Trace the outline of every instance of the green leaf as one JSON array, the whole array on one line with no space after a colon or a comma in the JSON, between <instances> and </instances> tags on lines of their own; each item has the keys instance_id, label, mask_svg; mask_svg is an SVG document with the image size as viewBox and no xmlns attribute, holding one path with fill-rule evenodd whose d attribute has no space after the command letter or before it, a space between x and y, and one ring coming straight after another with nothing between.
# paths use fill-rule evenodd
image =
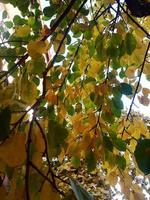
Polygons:
<instances>
[{"instance_id":1,"label":"green leaf","mask_svg":"<svg viewBox=\"0 0 150 200\"><path fill-rule=\"evenodd\" d=\"M111 124L113 124L115 119L113 115L111 115L111 112L107 112L106 111L102 112L102 113L101 117L107 122Z\"/></svg>"},{"instance_id":2,"label":"green leaf","mask_svg":"<svg viewBox=\"0 0 150 200\"><path fill-rule=\"evenodd\" d=\"M70 179L71 186L74 193L77 199L78 200L94 200L93 196L84 189L79 183L72 179Z\"/></svg>"},{"instance_id":3,"label":"green leaf","mask_svg":"<svg viewBox=\"0 0 150 200\"><path fill-rule=\"evenodd\" d=\"M112 152L113 150L113 144L109 137L106 135L104 135L103 138L103 140L105 148L106 148L110 151Z\"/></svg>"},{"instance_id":4,"label":"green leaf","mask_svg":"<svg viewBox=\"0 0 150 200\"><path fill-rule=\"evenodd\" d=\"M65 57L62 55L58 55L56 58L55 62L59 62L63 61Z\"/></svg>"},{"instance_id":5,"label":"green leaf","mask_svg":"<svg viewBox=\"0 0 150 200\"><path fill-rule=\"evenodd\" d=\"M125 95L131 95L132 93L132 86L131 88L130 84L125 83L121 83L120 85L121 89L121 93Z\"/></svg>"},{"instance_id":6,"label":"green leaf","mask_svg":"<svg viewBox=\"0 0 150 200\"><path fill-rule=\"evenodd\" d=\"M68 46L71 42L71 36L68 34L66 38L67 38L67 44Z\"/></svg>"},{"instance_id":7,"label":"green leaf","mask_svg":"<svg viewBox=\"0 0 150 200\"><path fill-rule=\"evenodd\" d=\"M111 106L111 110L115 117L119 118L121 115L121 110L114 106L115 105L111 103L110 106Z\"/></svg>"},{"instance_id":8,"label":"green leaf","mask_svg":"<svg viewBox=\"0 0 150 200\"><path fill-rule=\"evenodd\" d=\"M27 64L27 69L29 73L33 74L42 75L42 74L44 71L46 67L45 60L43 56L40 57L35 59L30 60Z\"/></svg>"},{"instance_id":9,"label":"green leaf","mask_svg":"<svg viewBox=\"0 0 150 200\"><path fill-rule=\"evenodd\" d=\"M115 116L119 118L121 115L121 111L123 108L123 103L121 99L119 98L117 97L119 96L115 96L115 97L111 99L110 103L110 107L112 112Z\"/></svg>"},{"instance_id":10,"label":"green leaf","mask_svg":"<svg viewBox=\"0 0 150 200\"><path fill-rule=\"evenodd\" d=\"M118 59L115 58L113 59L111 64L113 69L117 70L118 69L121 67L120 63Z\"/></svg>"},{"instance_id":11,"label":"green leaf","mask_svg":"<svg viewBox=\"0 0 150 200\"><path fill-rule=\"evenodd\" d=\"M126 151L126 145L125 141L124 141L120 138L115 138L113 141L114 146L120 151Z\"/></svg>"},{"instance_id":12,"label":"green leaf","mask_svg":"<svg viewBox=\"0 0 150 200\"><path fill-rule=\"evenodd\" d=\"M95 51L95 43L92 41L91 40L88 44L89 56L92 57L94 55Z\"/></svg>"},{"instance_id":13,"label":"green leaf","mask_svg":"<svg viewBox=\"0 0 150 200\"><path fill-rule=\"evenodd\" d=\"M144 174L149 174L150 172L150 139L141 139L139 140L134 153L135 158L139 168Z\"/></svg>"},{"instance_id":14,"label":"green leaf","mask_svg":"<svg viewBox=\"0 0 150 200\"><path fill-rule=\"evenodd\" d=\"M76 156L74 156L71 158L71 162L72 164L75 168L79 168L80 164L80 158Z\"/></svg>"},{"instance_id":15,"label":"green leaf","mask_svg":"<svg viewBox=\"0 0 150 200\"><path fill-rule=\"evenodd\" d=\"M67 105L67 111L69 115L73 116L75 114L75 110L73 106L71 105Z\"/></svg>"},{"instance_id":16,"label":"green leaf","mask_svg":"<svg viewBox=\"0 0 150 200\"><path fill-rule=\"evenodd\" d=\"M48 132L47 136L49 148L49 155L51 158L57 156L58 156L61 151L61 147L64 146L65 146L65 140L68 134L68 132L63 126L59 124L55 121L53 120L49 120L48 125Z\"/></svg>"},{"instance_id":17,"label":"green leaf","mask_svg":"<svg viewBox=\"0 0 150 200\"><path fill-rule=\"evenodd\" d=\"M117 33L112 33L111 40L112 41L110 41L112 45L116 46L116 47L120 45L122 41L121 35Z\"/></svg>"},{"instance_id":18,"label":"green leaf","mask_svg":"<svg viewBox=\"0 0 150 200\"><path fill-rule=\"evenodd\" d=\"M3 38L8 39L10 35L11 34L7 31L3 33Z\"/></svg>"},{"instance_id":19,"label":"green leaf","mask_svg":"<svg viewBox=\"0 0 150 200\"><path fill-rule=\"evenodd\" d=\"M126 166L126 161L124 157L122 156L117 155L116 158L116 163L120 169L125 170Z\"/></svg>"},{"instance_id":20,"label":"green leaf","mask_svg":"<svg viewBox=\"0 0 150 200\"><path fill-rule=\"evenodd\" d=\"M128 32L125 37L125 45L127 54L131 55L134 50L135 50L136 46L136 40L132 33L130 33Z\"/></svg>"},{"instance_id":21,"label":"green leaf","mask_svg":"<svg viewBox=\"0 0 150 200\"><path fill-rule=\"evenodd\" d=\"M5 26L10 29L11 28L13 27L13 23L11 21L8 21L4 22Z\"/></svg>"},{"instance_id":22,"label":"green leaf","mask_svg":"<svg viewBox=\"0 0 150 200\"><path fill-rule=\"evenodd\" d=\"M85 39L90 40L92 37L92 30L93 29L89 28L84 32L84 35Z\"/></svg>"},{"instance_id":23,"label":"green leaf","mask_svg":"<svg viewBox=\"0 0 150 200\"><path fill-rule=\"evenodd\" d=\"M107 57L105 48L104 47L104 39L102 35L99 35L96 39L95 43L97 54L97 59L99 59L101 61L105 61Z\"/></svg>"},{"instance_id":24,"label":"green leaf","mask_svg":"<svg viewBox=\"0 0 150 200\"><path fill-rule=\"evenodd\" d=\"M11 113L10 109L7 107L0 110L0 141L4 140L9 136L10 132L10 127Z\"/></svg>"},{"instance_id":25,"label":"green leaf","mask_svg":"<svg viewBox=\"0 0 150 200\"><path fill-rule=\"evenodd\" d=\"M96 160L95 155L93 151L91 151L87 153L86 157L86 161L88 169L89 172L93 171L96 167Z\"/></svg>"},{"instance_id":26,"label":"green leaf","mask_svg":"<svg viewBox=\"0 0 150 200\"><path fill-rule=\"evenodd\" d=\"M108 57L109 55L110 57L111 58L115 58L119 56L119 48L115 47L114 45L110 45L107 50Z\"/></svg>"},{"instance_id":27,"label":"green leaf","mask_svg":"<svg viewBox=\"0 0 150 200\"><path fill-rule=\"evenodd\" d=\"M80 12L84 15L87 16L89 13L89 9L87 9L83 7Z\"/></svg>"},{"instance_id":28,"label":"green leaf","mask_svg":"<svg viewBox=\"0 0 150 200\"><path fill-rule=\"evenodd\" d=\"M56 15L56 11L58 7L58 6L54 4L52 4L52 5L44 8L43 12L45 16L51 18L55 13Z\"/></svg>"},{"instance_id":29,"label":"green leaf","mask_svg":"<svg viewBox=\"0 0 150 200\"><path fill-rule=\"evenodd\" d=\"M26 21L25 19L20 17L19 15L15 15L13 19L14 24L17 25L23 25L27 22Z\"/></svg>"},{"instance_id":30,"label":"green leaf","mask_svg":"<svg viewBox=\"0 0 150 200\"><path fill-rule=\"evenodd\" d=\"M2 18L5 19L6 19L8 15L6 10L4 10L2 14Z\"/></svg>"}]
</instances>

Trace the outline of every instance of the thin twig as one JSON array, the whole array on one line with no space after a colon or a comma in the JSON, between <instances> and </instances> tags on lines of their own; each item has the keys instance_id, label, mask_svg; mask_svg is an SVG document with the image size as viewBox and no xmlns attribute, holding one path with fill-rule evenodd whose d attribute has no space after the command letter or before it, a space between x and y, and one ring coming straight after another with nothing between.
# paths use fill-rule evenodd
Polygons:
<instances>
[{"instance_id":1,"label":"thin twig","mask_svg":"<svg viewBox=\"0 0 150 200\"><path fill-rule=\"evenodd\" d=\"M129 110L127 114L126 121L127 121L130 115L132 108L134 104L135 98L139 87L142 75L146 60L147 56L150 46L150 42L149 41L144 57L143 62L141 66L141 71L140 69L139 77L136 88L135 89L133 97L130 105ZM125 130L125 126L122 132L122 138Z\"/></svg>"},{"instance_id":2,"label":"thin twig","mask_svg":"<svg viewBox=\"0 0 150 200\"><path fill-rule=\"evenodd\" d=\"M52 60L51 60L43 74L43 89L42 96L44 97L46 94L46 78L47 74L49 71L53 66L53 65L55 62L61 48L65 39L67 36L68 32L69 32L71 27L75 20L82 8L85 4L87 1L88 0L84 0L82 4L80 6L76 13L68 25L68 26L61 41L60 42L56 52Z\"/></svg>"},{"instance_id":3,"label":"thin twig","mask_svg":"<svg viewBox=\"0 0 150 200\"><path fill-rule=\"evenodd\" d=\"M44 173L40 171L42 170L37 169L39 168L35 166L33 162L29 161L29 163L41 176L53 186L53 182L44 174L42 174ZM64 192L59 190L56 186L55 189L58 193L59 192L62 196L65 196Z\"/></svg>"}]
</instances>

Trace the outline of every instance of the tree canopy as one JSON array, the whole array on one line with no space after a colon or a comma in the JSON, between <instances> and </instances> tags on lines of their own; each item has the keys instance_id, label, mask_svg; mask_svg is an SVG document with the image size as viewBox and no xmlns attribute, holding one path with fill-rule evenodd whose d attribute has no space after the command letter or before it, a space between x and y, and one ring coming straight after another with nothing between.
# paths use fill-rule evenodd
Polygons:
<instances>
[{"instance_id":1,"label":"tree canopy","mask_svg":"<svg viewBox=\"0 0 150 200\"><path fill-rule=\"evenodd\" d=\"M136 1L136 7L132 6L135 1L103 0L47 0L43 1L33 0L0 0L4 4L10 4L18 9L18 13L11 17L11 13L8 13L7 9L2 12L0 27L0 148L0 198L4 200L74 200L111 199L118 193L124 199L134 200L139 199L144 200L149 193L147 185L149 183L148 176L150 172L150 134L147 121L140 115L134 114L133 109L136 97L140 104L148 107L150 102L149 96L150 92L149 86L145 87L142 83L142 75L148 82L150 78L150 30L149 1ZM130 101L130 106L126 112L124 96ZM117 190L118 184L121 189L120 194Z\"/></svg>"}]
</instances>

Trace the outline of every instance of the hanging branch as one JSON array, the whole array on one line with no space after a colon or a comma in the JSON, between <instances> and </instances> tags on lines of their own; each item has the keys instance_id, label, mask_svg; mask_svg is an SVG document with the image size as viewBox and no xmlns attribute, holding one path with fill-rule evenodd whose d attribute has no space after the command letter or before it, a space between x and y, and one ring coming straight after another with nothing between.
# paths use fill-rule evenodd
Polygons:
<instances>
[{"instance_id":1,"label":"hanging branch","mask_svg":"<svg viewBox=\"0 0 150 200\"><path fill-rule=\"evenodd\" d=\"M129 110L127 114L126 121L129 119L130 114L132 110L132 108L134 104L135 99L140 83L141 79L145 64L148 53L150 46L150 42L149 42L145 53L143 61L139 75L139 77L136 88L135 89L134 95L133 96L132 101L130 105ZM124 126L122 133L122 138L125 130L125 127Z\"/></svg>"},{"instance_id":2,"label":"hanging branch","mask_svg":"<svg viewBox=\"0 0 150 200\"><path fill-rule=\"evenodd\" d=\"M49 71L53 66L53 65L55 62L61 48L65 39L67 36L68 32L69 32L71 27L79 13L87 1L88 0L84 0L82 4L81 5L72 19L68 25L68 26L62 39L60 42L56 52L52 60L51 60L43 74L43 89L42 96L44 97L46 94L46 78L47 74Z\"/></svg>"},{"instance_id":3,"label":"hanging branch","mask_svg":"<svg viewBox=\"0 0 150 200\"><path fill-rule=\"evenodd\" d=\"M32 143L31 139L33 126L35 115L33 115L32 121L31 121L29 129L27 141L26 148L27 157L26 161L26 165L25 180L25 195L26 199L25 197L26 200L30 200L29 185L29 183L30 179L29 181L30 173L30 151L31 141Z\"/></svg>"},{"instance_id":4,"label":"hanging branch","mask_svg":"<svg viewBox=\"0 0 150 200\"><path fill-rule=\"evenodd\" d=\"M132 107L134 103L135 98L139 87L142 75L146 60L147 56L150 46L150 42L149 42L145 53L143 61L139 75L139 77L136 88L135 89L135 90L132 100L129 110L127 115L126 120L128 120L130 114L132 109Z\"/></svg>"},{"instance_id":5,"label":"hanging branch","mask_svg":"<svg viewBox=\"0 0 150 200\"><path fill-rule=\"evenodd\" d=\"M35 166L33 162L29 161L30 166L36 170L41 176L53 186L54 186L55 189L55 190L63 196L65 196L64 192L60 191L58 188L53 185L53 183L45 174L44 175L42 171L38 169L39 168Z\"/></svg>"},{"instance_id":6,"label":"hanging branch","mask_svg":"<svg viewBox=\"0 0 150 200\"><path fill-rule=\"evenodd\" d=\"M52 184L54 188L57 188L54 176L54 174L51 168L51 164L49 159L48 150L47 140L44 132L40 124L36 118L35 121L39 129L44 141L45 147L45 152L43 153L45 153L48 164L48 168L47 177L50 172L52 179Z\"/></svg>"}]
</instances>

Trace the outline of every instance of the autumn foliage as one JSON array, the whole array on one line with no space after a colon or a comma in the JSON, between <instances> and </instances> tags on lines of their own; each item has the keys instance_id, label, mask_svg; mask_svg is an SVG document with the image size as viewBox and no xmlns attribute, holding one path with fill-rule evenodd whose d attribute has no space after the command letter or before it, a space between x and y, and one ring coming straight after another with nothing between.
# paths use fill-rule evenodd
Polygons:
<instances>
[{"instance_id":1,"label":"autumn foliage","mask_svg":"<svg viewBox=\"0 0 150 200\"><path fill-rule=\"evenodd\" d=\"M150 78L150 40L150 17L137 18L132 15L125 2L112 0L59 0L39 1L0 0L4 4L10 3L19 10L13 18L7 10L3 10L0 28L0 145L0 199L5 200L72 200L113 199L116 194L120 194L120 198L132 200L145 199L149 192L147 187L148 177L150 170L150 134L145 121L138 115L132 114L136 98L141 105L148 107L150 102L149 97L150 91L149 86L144 87L141 80L143 76L148 82ZM125 112L125 95L130 103L129 109ZM117 189L116 184L121 187L120 193Z\"/></svg>"}]
</instances>

